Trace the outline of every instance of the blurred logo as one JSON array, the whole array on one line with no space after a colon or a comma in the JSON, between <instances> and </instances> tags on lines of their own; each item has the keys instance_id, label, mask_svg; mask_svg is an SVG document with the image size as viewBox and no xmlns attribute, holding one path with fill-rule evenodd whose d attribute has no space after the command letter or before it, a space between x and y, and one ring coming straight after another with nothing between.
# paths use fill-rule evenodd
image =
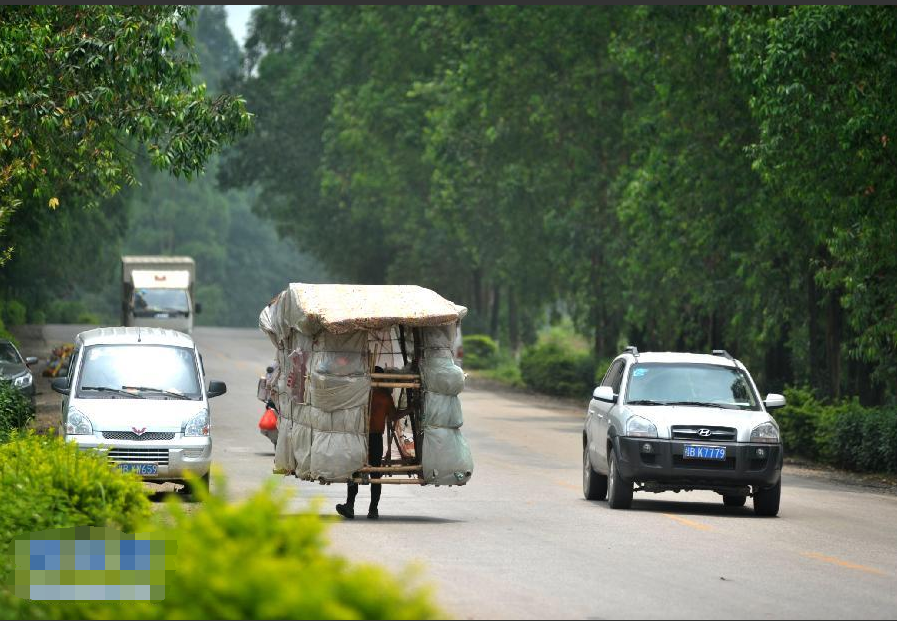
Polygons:
<instances>
[{"instance_id":1,"label":"blurred logo","mask_svg":"<svg viewBox=\"0 0 897 621\"><path fill-rule=\"evenodd\" d=\"M14 556L13 591L19 598L35 600L164 600L166 581L173 578L177 541L169 539L155 538L148 534L127 534L111 528L82 526L64 529L55 529L19 535L9 550Z\"/></svg>"},{"instance_id":2,"label":"blurred logo","mask_svg":"<svg viewBox=\"0 0 897 621\"><path fill-rule=\"evenodd\" d=\"M711 430L706 428L702 428L698 430L698 435L702 437L709 437L711 434Z\"/></svg>"},{"instance_id":3,"label":"blurred logo","mask_svg":"<svg viewBox=\"0 0 897 621\"><path fill-rule=\"evenodd\" d=\"M146 427L139 429L135 428L137 427L132 427L132 430L136 436L141 436L145 433L147 429Z\"/></svg>"}]
</instances>

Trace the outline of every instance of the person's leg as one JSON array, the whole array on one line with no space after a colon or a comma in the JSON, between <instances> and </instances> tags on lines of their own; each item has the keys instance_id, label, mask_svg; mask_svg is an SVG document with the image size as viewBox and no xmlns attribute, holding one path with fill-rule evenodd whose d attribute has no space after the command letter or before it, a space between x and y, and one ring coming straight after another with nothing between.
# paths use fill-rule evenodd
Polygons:
<instances>
[{"instance_id":1,"label":"person's leg","mask_svg":"<svg viewBox=\"0 0 897 621\"><path fill-rule=\"evenodd\" d=\"M381 466L384 448L383 445L383 434L369 434L369 461L372 466ZM369 518L375 519L379 516L378 507L383 485L371 483L371 500L368 515ZM377 479L381 478L380 474L375 473L370 476Z\"/></svg>"},{"instance_id":2,"label":"person's leg","mask_svg":"<svg viewBox=\"0 0 897 621\"><path fill-rule=\"evenodd\" d=\"M336 504L336 511L341 515L349 519L354 519L354 504L358 491L358 485L352 481L347 484L347 502L344 504Z\"/></svg>"}]
</instances>

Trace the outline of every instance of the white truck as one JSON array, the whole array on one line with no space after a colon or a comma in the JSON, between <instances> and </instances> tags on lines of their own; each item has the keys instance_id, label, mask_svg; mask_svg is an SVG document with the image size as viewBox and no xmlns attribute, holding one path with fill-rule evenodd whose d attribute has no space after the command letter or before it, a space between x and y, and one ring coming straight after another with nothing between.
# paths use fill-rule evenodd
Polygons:
<instances>
[{"instance_id":1,"label":"white truck","mask_svg":"<svg viewBox=\"0 0 897 621\"><path fill-rule=\"evenodd\" d=\"M122 325L167 328L191 334L194 320L194 313L201 313L201 306L194 301L195 265L193 258L185 256L122 256Z\"/></svg>"}]
</instances>

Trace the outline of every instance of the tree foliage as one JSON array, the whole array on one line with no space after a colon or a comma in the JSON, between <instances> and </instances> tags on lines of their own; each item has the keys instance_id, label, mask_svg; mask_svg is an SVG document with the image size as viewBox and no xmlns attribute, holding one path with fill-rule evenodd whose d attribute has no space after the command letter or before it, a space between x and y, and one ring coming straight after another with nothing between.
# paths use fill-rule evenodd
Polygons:
<instances>
[{"instance_id":1,"label":"tree foliage","mask_svg":"<svg viewBox=\"0 0 897 621\"><path fill-rule=\"evenodd\" d=\"M745 360L772 390L790 382L809 383L823 394L857 393L866 401L882 401L897 378L897 263L889 244L897 232L893 168L897 14L893 7L549 7L543 6L265 7L255 11L241 86L258 118L259 131L232 150L218 176L233 187L259 182L258 210L317 255L342 278L364 282L419 282L471 307L468 326L516 345L533 340L536 325L569 314L603 358L628 341L644 349L729 350Z\"/></svg>"},{"instance_id":2,"label":"tree foliage","mask_svg":"<svg viewBox=\"0 0 897 621\"><path fill-rule=\"evenodd\" d=\"M100 196L115 194L125 183L134 184L135 147L142 144L154 166L188 177L200 172L209 156L250 128L250 118L241 98L223 95L209 99L204 85L193 85L192 77L196 65L192 52L191 25L195 9L181 6L130 6L82 5L78 6L7 6L0 8L0 92L0 232L11 211L24 203L30 208L57 209L65 197L95 200Z\"/></svg>"}]
</instances>

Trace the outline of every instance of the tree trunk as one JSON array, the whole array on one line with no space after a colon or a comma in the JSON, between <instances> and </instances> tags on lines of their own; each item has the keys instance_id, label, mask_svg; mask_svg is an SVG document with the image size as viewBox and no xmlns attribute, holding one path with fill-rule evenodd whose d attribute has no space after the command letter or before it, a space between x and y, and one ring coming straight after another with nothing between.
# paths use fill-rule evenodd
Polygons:
<instances>
[{"instance_id":1,"label":"tree trunk","mask_svg":"<svg viewBox=\"0 0 897 621\"><path fill-rule=\"evenodd\" d=\"M494 339L498 339L498 335L500 312L500 287L498 284L494 284L492 288L492 302L490 328L490 336Z\"/></svg>"},{"instance_id":2,"label":"tree trunk","mask_svg":"<svg viewBox=\"0 0 897 621\"><path fill-rule=\"evenodd\" d=\"M841 395L841 378L842 374L841 351L843 324L843 310L840 303L840 290L827 292L826 332L825 337L828 375L832 396L838 399Z\"/></svg>"},{"instance_id":3,"label":"tree trunk","mask_svg":"<svg viewBox=\"0 0 897 621\"><path fill-rule=\"evenodd\" d=\"M830 376L827 372L828 366L826 358L826 346L824 329L821 325L820 316L822 294L816 284L813 271L809 270L807 277L807 310L808 332L808 371L811 387L815 388L823 398L833 397L833 393L829 382Z\"/></svg>"},{"instance_id":4,"label":"tree trunk","mask_svg":"<svg viewBox=\"0 0 897 621\"><path fill-rule=\"evenodd\" d=\"M513 288L509 286L508 295L508 309L509 335L510 347L515 353L519 348L520 343L519 330L519 319L517 309L517 304L516 295Z\"/></svg>"}]
</instances>

